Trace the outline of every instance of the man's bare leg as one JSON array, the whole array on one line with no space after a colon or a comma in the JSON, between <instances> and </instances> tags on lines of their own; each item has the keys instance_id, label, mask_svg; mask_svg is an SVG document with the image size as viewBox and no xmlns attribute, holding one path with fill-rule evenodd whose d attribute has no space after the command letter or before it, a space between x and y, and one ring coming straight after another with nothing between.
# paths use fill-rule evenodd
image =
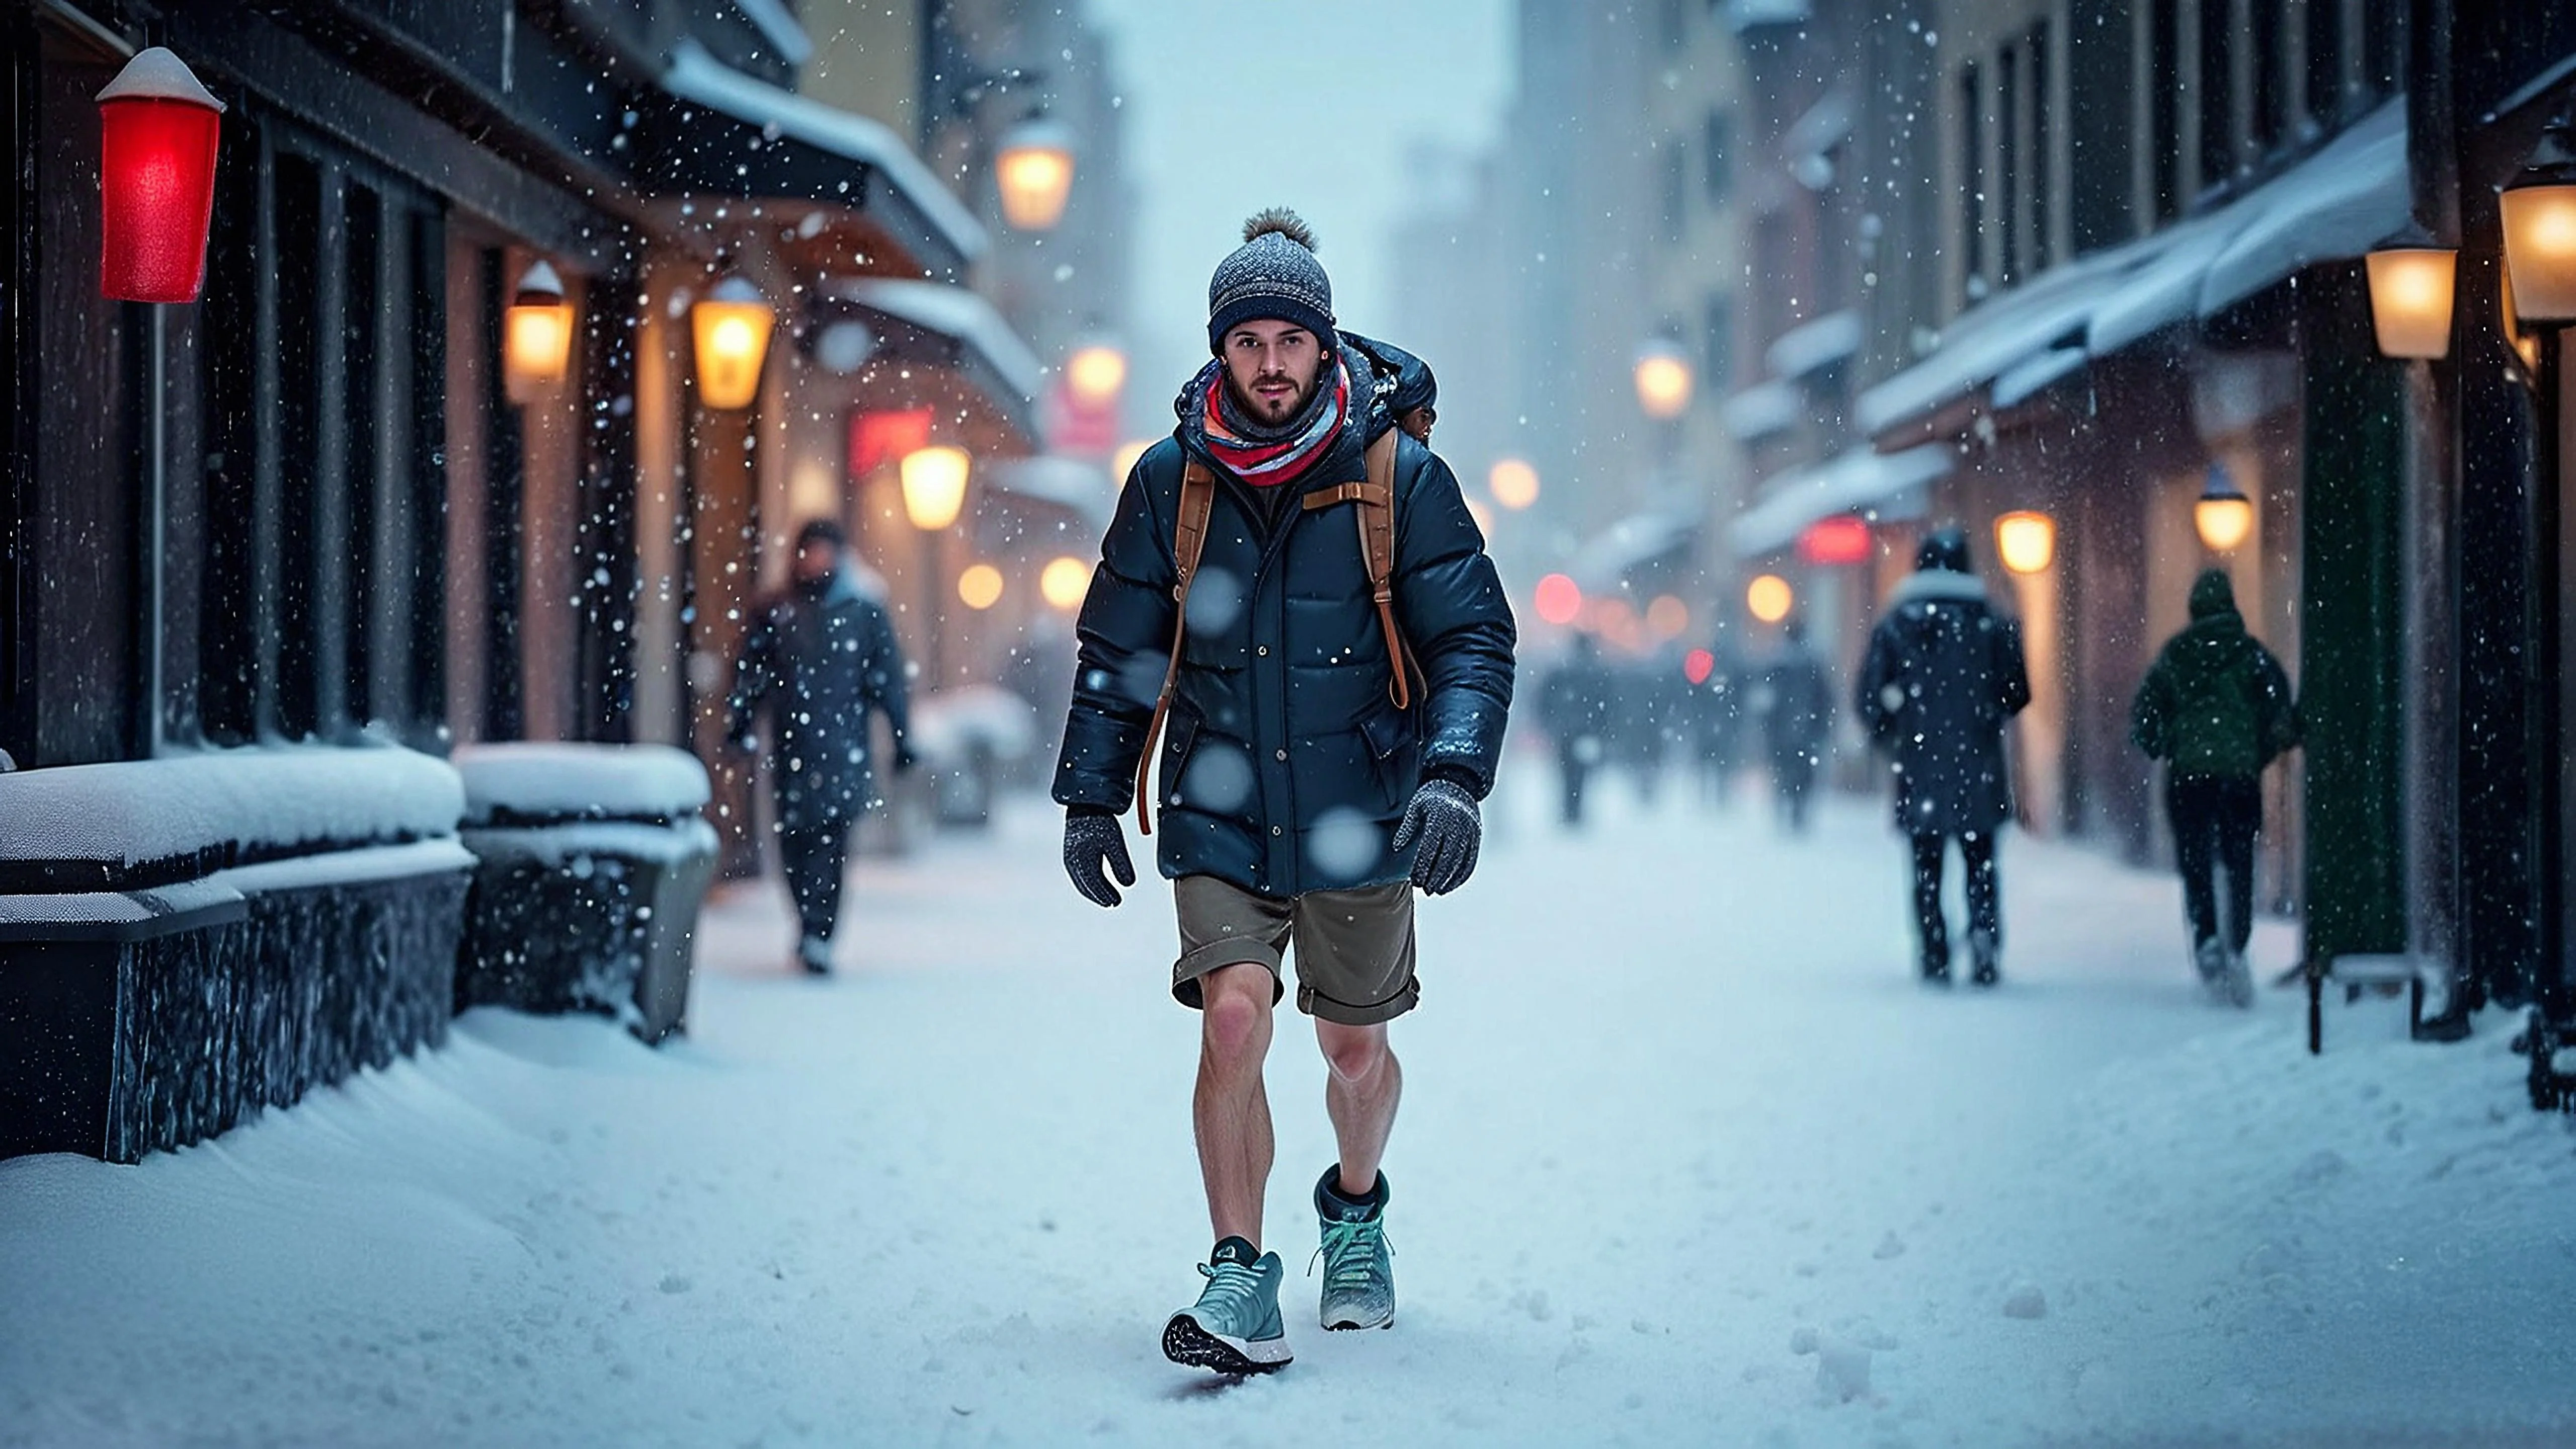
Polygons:
<instances>
[{"instance_id":1,"label":"man's bare leg","mask_svg":"<svg viewBox=\"0 0 2576 1449\"><path fill-rule=\"evenodd\" d=\"M1327 1108L1336 1133L1340 1154L1337 1190L1351 1200L1366 1200L1372 1195L1401 1095L1402 1076L1399 1062L1389 1046L1386 1024L1351 1026L1317 1019L1317 1038L1328 1065Z\"/></svg>"},{"instance_id":2,"label":"man's bare leg","mask_svg":"<svg viewBox=\"0 0 2576 1449\"><path fill-rule=\"evenodd\" d=\"M1242 963L1222 967L1202 977L1202 1054L1194 1097L1194 1128L1215 1239L1238 1235L1258 1247L1261 1243L1263 1198L1274 1155L1273 1127L1263 1080L1263 1065L1273 1032L1274 976L1260 963Z\"/></svg>"}]
</instances>

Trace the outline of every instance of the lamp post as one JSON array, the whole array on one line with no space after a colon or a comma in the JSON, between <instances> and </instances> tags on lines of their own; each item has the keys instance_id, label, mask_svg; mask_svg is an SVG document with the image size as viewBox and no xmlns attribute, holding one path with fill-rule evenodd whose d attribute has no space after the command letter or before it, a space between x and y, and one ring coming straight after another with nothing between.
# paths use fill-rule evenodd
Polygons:
<instances>
[{"instance_id":1,"label":"lamp post","mask_svg":"<svg viewBox=\"0 0 2576 1449\"><path fill-rule=\"evenodd\" d=\"M1054 558L1042 570L1039 581L1039 589L1042 597L1049 606L1066 613L1078 611L1085 599L1093 574L1092 568L1076 557L1068 555Z\"/></svg>"},{"instance_id":2,"label":"lamp post","mask_svg":"<svg viewBox=\"0 0 2576 1449\"><path fill-rule=\"evenodd\" d=\"M526 404L540 387L560 381L567 373L573 328L572 311L559 274L546 260L533 263L521 279L505 314L504 347L507 392L513 402Z\"/></svg>"},{"instance_id":3,"label":"lamp post","mask_svg":"<svg viewBox=\"0 0 2576 1449\"><path fill-rule=\"evenodd\" d=\"M1065 367L1066 382L1072 398L1084 407L1096 409L1114 407L1119 401L1128 373L1128 361L1124 352L1113 344L1103 341L1094 341L1078 346L1068 358Z\"/></svg>"},{"instance_id":4,"label":"lamp post","mask_svg":"<svg viewBox=\"0 0 2576 1449\"><path fill-rule=\"evenodd\" d=\"M944 566L942 540L962 512L971 470L971 456L962 448L935 444L909 453L901 461L900 470L906 517L923 538L923 576L925 671L934 688L945 688L943 587Z\"/></svg>"},{"instance_id":5,"label":"lamp post","mask_svg":"<svg viewBox=\"0 0 2576 1449\"><path fill-rule=\"evenodd\" d=\"M775 317L774 309L751 283L738 276L727 276L691 307L692 329L701 402L713 409L735 409L749 406L757 394Z\"/></svg>"},{"instance_id":6,"label":"lamp post","mask_svg":"<svg viewBox=\"0 0 2576 1449\"><path fill-rule=\"evenodd\" d=\"M2208 466L2202 496L2195 502L2194 517L2195 528L2204 546L2214 553L2228 554L2240 547L2251 534L2254 526L2253 502L2234 485L2230 474L2223 464L2214 461Z\"/></svg>"},{"instance_id":7,"label":"lamp post","mask_svg":"<svg viewBox=\"0 0 2576 1449\"><path fill-rule=\"evenodd\" d=\"M1541 481L1535 467L1525 460L1515 457L1505 457L1492 464L1487 478L1488 490L1495 504L1508 511L1520 511L1532 506L1540 495Z\"/></svg>"},{"instance_id":8,"label":"lamp post","mask_svg":"<svg viewBox=\"0 0 2576 1449\"><path fill-rule=\"evenodd\" d=\"M2449 354L2455 293L2457 250L2435 246L2427 239L2392 244L2367 254L2365 262L2376 342L2382 355L2394 359L2438 360Z\"/></svg>"},{"instance_id":9,"label":"lamp post","mask_svg":"<svg viewBox=\"0 0 2576 1449\"><path fill-rule=\"evenodd\" d=\"M1777 574L1763 574L1754 578L1747 587L1746 600L1747 611L1757 621L1766 625L1777 625L1787 619L1795 604L1795 593L1788 581Z\"/></svg>"},{"instance_id":10,"label":"lamp post","mask_svg":"<svg viewBox=\"0 0 2576 1449\"><path fill-rule=\"evenodd\" d=\"M1035 116L1017 123L1004 134L996 150L994 166L996 184L1005 220L1014 228L1025 231L1048 231L1061 220L1075 175L1076 161L1072 132L1058 122Z\"/></svg>"},{"instance_id":11,"label":"lamp post","mask_svg":"<svg viewBox=\"0 0 2576 1449\"><path fill-rule=\"evenodd\" d=\"M221 117L225 109L173 52L157 45L138 53L96 97L101 117L101 292L110 299L163 303L193 302L203 290Z\"/></svg>"},{"instance_id":12,"label":"lamp post","mask_svg":"<svg viewBox=\"0 0 2576 1449\"><path fill-rule=\"evenodd\" d=\"M2053 519L2045 513L2032 510L2019 510L1999 515L1994 525L1998 556L2006 569L2015 575L2030 576L2045 573L2054 561L2056 526Z\"/></svg>"}]
</instances>

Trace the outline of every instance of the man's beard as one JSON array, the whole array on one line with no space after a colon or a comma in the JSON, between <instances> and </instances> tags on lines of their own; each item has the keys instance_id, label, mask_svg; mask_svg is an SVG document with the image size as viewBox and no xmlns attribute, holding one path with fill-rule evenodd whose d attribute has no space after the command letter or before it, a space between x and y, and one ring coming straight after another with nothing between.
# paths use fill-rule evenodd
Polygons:
<instances>
[{"instance_id":1,"label":"man's beard","mask_svg":"<svg viewBox=\"0 0 2576 1449\"><path fill-rule=\"evenodd\" d=\"M1304 381L1280 404L1270 403L1238 384L1230 369L1226 371L1224 381L1236 407L1246 415L1267 427L1279 427L1299 416L1320 387L1325 370L1333 358L1327 354L1318 360L1315 373ZM1298 382L1292 375L1283 373L1262 373L1252 381L1256 385L1276 379Z\"/></svg>"}]
</instances>

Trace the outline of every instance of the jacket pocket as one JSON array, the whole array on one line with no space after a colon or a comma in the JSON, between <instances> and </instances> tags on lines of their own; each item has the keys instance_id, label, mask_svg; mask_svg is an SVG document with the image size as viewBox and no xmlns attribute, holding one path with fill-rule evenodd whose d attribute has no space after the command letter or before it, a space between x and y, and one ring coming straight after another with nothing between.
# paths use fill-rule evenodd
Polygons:
<instances>
[{"instance_id":1,"label":"jacket pocket","mask_svg":"<svg viewBox=\"0 0 2576 1449\"><path fill-rule=\"evenodd\" d=\"M1387 806L1401 809L1408 803L1419 782L1421 766L1420 734L1412 714L1389 707L1363 717L1359 729Z\"/></svg>"},{"instance_id":2,"label":"jacket pocket","mask_svg":"<svg viewBox=\"0 0 2576 1449\"><path fill-rule=\"evenodd\" d=\"M1159 779L1159 806L1166 808L1181 803L1181 782L1202 727L1202 721L1197 714L1175 708L1168 718L1164 741L1160 748Z\"/></svg>"}]
</instances>

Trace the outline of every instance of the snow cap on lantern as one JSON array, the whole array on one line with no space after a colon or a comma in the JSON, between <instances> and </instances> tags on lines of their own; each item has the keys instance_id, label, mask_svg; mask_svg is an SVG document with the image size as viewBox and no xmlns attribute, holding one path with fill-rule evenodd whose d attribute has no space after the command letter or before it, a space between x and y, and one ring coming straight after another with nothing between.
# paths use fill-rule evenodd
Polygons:
<instances>
[{"instance_id":1,"label":"snow cap on lantern","mask_svg":"<svg viewBox=\"0 0 2576 1449\"><path fill-rule=\"evenodd\" d=\"M199 297L204 279L222 104L172 51L156 46L138 53L96 97L101 113L101 292L112 299L152 302L189 302Z\"/></svg>"}]
</instances>

